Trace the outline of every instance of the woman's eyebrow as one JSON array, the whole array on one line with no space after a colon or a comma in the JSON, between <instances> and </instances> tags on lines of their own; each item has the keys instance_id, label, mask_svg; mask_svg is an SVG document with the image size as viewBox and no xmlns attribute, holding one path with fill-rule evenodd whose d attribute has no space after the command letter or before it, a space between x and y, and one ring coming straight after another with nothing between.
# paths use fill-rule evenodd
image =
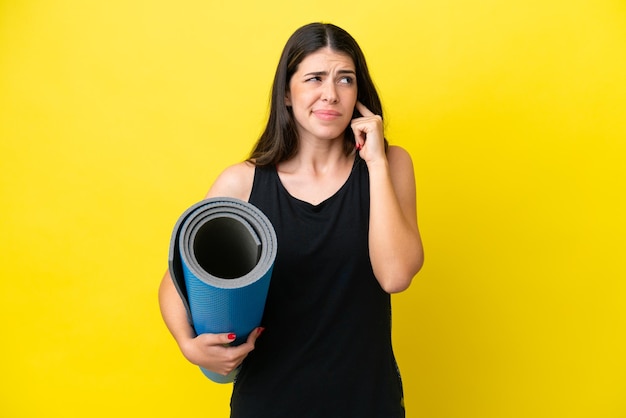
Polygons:
<instances>
[{"instance_id":1,"label":"woman's eyebrow","mask_svg":"<svg viewBox=\"0 0 626 418\"><path fill-rule=\"evenodd\" d=\"M328 71L315 71L304 74L304 76L324 76L328 75ZM337 71L338 74L351 74L356 75L356 74L355 70L347 69L342 69Z\"/></svg>"}]
</instances>

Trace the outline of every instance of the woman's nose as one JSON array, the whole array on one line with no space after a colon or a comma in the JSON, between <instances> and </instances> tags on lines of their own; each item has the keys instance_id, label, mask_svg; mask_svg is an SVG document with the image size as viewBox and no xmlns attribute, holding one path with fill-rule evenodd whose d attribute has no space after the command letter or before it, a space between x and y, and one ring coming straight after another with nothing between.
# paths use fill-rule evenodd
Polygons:
<instances>
[{"instance_id":1,"label":"woman's nose","mask_svg":"<svg viewBox=\"0 0 626 418\"><path fill-rule=\"evenodd\" d=\"M335 83L330 81L325 84L322 94L322 98L324 102L325 101L329 103L337 103L338 101L338 97Z\"/></svg>"}]
</instances>

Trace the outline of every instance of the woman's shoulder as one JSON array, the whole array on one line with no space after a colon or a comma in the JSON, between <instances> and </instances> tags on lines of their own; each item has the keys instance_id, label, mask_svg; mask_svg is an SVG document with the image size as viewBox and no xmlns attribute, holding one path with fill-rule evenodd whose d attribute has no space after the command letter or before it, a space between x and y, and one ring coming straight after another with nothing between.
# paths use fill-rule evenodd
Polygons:
<instances>
[{"instance_id":1,"label":"woman's shoulder","mask_svg":"<svg viewBox=\"0 0 626 418\"><path fill-rule=\"evenodd\" d=\"M415 187L414 167L411 156L407 150L399 146L389 146L387 153L387 157L390 175L395 188L398 193L402 193L409 192L414 193Z\"/></svg>"},{"instance_id":2,"label":"woman's shoulder","mask_svg":"<svg viewBox=\"0 0 626 418\"><path fill-rule=\"evenodd\" d=\"M250 195L254 178L255 166L251 161L245 161L230 166L223 170L217 178L207 193L206 198L217 197L229 197L247 201Z\"/></svg>"},{"instance_id":3,"label":"woman's shoulder","mask_svg":"<svg viewBox=\"0 0 626 418\"><path fill-rule=\"evenodd\" d=\"M411 156L407 150L400 146L394 145L389 145L387 152L387 159L389 163L390 168L403 170L404 169L413 169L413 165Z\"/></svg>"}]
</instances>

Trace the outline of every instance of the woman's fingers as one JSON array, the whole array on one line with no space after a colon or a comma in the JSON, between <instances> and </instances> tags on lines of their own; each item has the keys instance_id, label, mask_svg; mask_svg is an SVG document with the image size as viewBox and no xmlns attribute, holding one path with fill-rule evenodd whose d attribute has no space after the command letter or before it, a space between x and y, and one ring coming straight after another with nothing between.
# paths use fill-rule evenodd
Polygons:
<instances>
[{"instance_id":1,"label":"woman's fingers","mask_svg":"<svg viewBox=\"0 0 626 418\"><path fill-rule=\"evenodd\" d=\"M254 349L256 341L264 328L258 327L251 332L245 343L235 346L229 346L236 339L236 335L232 333L214 334L201 334L194 338L184 347L183 352L188 359L193 363L206 369L224 375L226 375L239 366L250 352Z\"/></svg>"},{"instance_id":2,"label":"woman's fingers","mask_svg":"<svg viewBox=\"0 0 626 418\"><path fill-rule=\"evenodd\" d=\"M351 127L354 133L355 141L355 146L357 150L361 151L361 157L367 160L366 155L373 157L384 152L384 142L382 118L372 112L362 103L357 101L355 108L362 116L352 120Z\"/></svg>"},{"instance_id":3,"label":"woman's fingers","mask_svg":"<svg viewBox=\"0 0 626 418\"><path fill-rule=\"evenodd\" d=\"M374 116L376 115L372 112L364 105L359 101L357 101L355 106L357 110L361 115L365 117L370 116Z\"/></svg>"}]
</instances>

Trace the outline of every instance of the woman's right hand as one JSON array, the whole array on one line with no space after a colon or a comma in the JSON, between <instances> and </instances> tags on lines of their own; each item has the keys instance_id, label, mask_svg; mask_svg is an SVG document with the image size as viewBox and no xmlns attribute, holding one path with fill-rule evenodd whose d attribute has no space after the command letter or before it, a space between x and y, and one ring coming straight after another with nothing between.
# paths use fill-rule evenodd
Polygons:
<instances>
[{"instance_id":1,"label":"woman's right hand","mask_svg":"<svg viewBox=\"0 0 626 418\"><path fill-rule=\"evenodd\" d=\"M188 320L187 312L170 276L169 271L166 271L160 285L159 292L159 302L163 319L178 345L183 355L192 363L205 369L219 374L226 375L239 366L254 347L257 339L263 330L260 326L252 330L245 343L237 346L229 346L237 337L228 333L218 334L206 334L196 335Z\"/></svg>"},{"instance_id":2,"label":"woman's right hand","mask_svg":"<svg viewBox=\"0 0 626 418\"><path fill-rule=\"evenodd\" d=\"M263 331L263 327L256 327L249 335L246 342L237 346L228 345L235 340L236 336L228 333L218 334L201 334L195 337L186 339L179 342L179 346L183 354L190 362L207 370L223 375L227 375L238 367L252 350L254 349L256 341Z\"/></svg>"}]
</instances>

